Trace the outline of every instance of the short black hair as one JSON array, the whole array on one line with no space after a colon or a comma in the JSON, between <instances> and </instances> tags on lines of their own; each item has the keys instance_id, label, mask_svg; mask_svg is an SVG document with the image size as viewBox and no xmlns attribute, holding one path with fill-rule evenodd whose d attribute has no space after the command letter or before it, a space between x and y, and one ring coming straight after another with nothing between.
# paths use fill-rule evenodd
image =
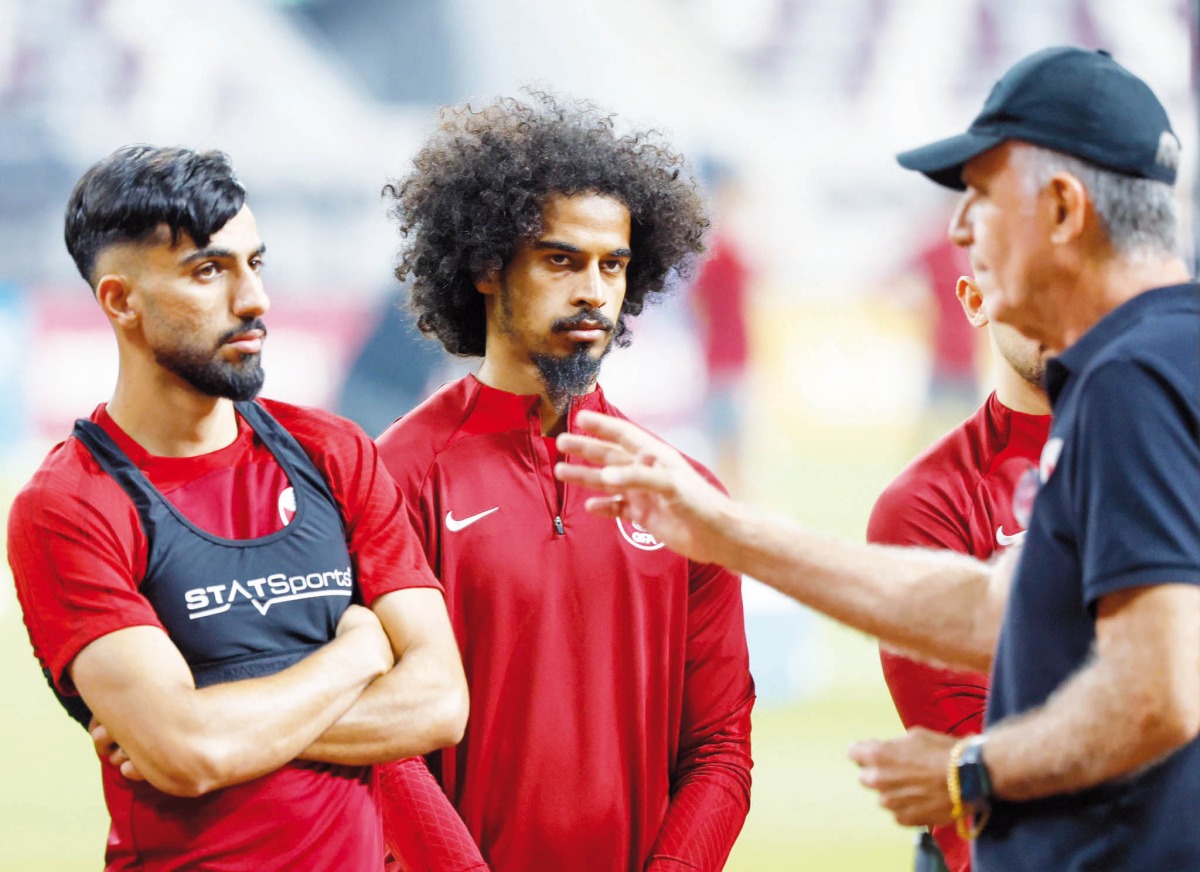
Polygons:
<instances>
[{"instance_id":1,"label":"short black hair","mask_svg":"<svg viewBox=\"0 0 1200 872\"><path fill-rule=\"evenodd\" d=\"M88 169L77 183L67 203L64 234L67 247L81 275L91 286L97 257L105 248L117 244L146 242L163 224L170 230L173 245L184 232L200 248L243 207L246 191L235 175L228 157L218 150L197 152L182 148L168 148L145 145L130 145L120 148Z\"/></svg>"},{"instance_id":2,"label":"short black hair","mask_svg":"<svg viewBox=\"0 0 1200 872\"><path fill-rule=\"evenodd\" d=\"M414 159L414 171L384 188L404 239L395 275L402 281L412 277L411 303L420 330L439 339L450 354L481 357L486 339L485 305L475 281L502 270L510 261L519 242L536 240L542 231L542 211L548 196L593 193L618 199L630 210L632 258L627 273L626 293L616 333L617 344L628 344L626 317L640 314L649 295L662 292L672 270L685 275L702 248L708 223L696 185L681 156L669 149L656 129L616 134L613 117L589 103L567 100L548 93L532 91L530 103L504 97L477 109L468 104L443 108L438 130Z\"/></svg>"}]
</instances>

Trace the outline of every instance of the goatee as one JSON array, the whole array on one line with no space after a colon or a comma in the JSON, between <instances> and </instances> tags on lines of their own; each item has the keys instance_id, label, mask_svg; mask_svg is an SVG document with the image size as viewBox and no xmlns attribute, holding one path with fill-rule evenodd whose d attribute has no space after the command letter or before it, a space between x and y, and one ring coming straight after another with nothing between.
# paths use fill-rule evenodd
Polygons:
<instances>
[{"instance_id":1,"label":"goatee","mask_svg":"<svg viewBox=\"0 0 1200 872\"><path fill-rule=\"evenodd\" d=\"M551 403L558 413L564 412L573 398L589 392L594 384L600 370L602 358L593 358L590 354L590 344L584 343L574 352L566 357L538 354L533 355L532 360L537 367Z\"/></svg>"}]
</instances>

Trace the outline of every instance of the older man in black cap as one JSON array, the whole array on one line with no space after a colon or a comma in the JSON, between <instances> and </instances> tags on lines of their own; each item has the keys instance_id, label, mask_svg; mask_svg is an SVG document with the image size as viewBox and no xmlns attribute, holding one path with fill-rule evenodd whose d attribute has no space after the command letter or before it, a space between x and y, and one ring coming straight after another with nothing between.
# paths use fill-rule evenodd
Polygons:
<instances>
[{"instance_id":1,"label":"older man in black cap","mask_svg":"<svg viewBox=\"0 0 1200 872\"><path fill-rule=\"evenodd\" d=\"M860 742L850 749L866 783L903 824L934 825L953 820L974 843L977 870L1200 870L1200 839L1191 814L1200 804L1200 418L1200 287L1191 282L1180 252L1174 185L1180 149L1162 106L1148 87L1105 53L1054 47L1025 58L999 80L969 132L899 156L902 164L964 193L949 232L968 251L977 277L994 288L987 301L989 319L1014 325L1058 355L1046 366L1054 423L1040 463L1040 486L1024 543L993 567L955 555L838 542L736 504L703 483L670 449L628 424L581 413L577 425L595 436L563 435L559 447L597 465L560 465L559 478L608 492L591 500L590 509L640 524L678 551L749 574L825 613L926 658L993 672L985 733L961 740L917 728L893 742Z\"/></svg>"}]
</instances>

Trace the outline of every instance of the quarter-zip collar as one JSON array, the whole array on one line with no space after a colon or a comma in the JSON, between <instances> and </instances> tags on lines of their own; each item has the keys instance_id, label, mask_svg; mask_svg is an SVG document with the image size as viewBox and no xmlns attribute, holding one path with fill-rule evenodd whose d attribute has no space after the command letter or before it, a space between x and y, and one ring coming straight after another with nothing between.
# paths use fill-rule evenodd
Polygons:
<instances>
[{"instance_id":1,"label":"quarter-zip collar","mask_svg":"<svg viewBox=\"0 0 1200 872\"><path fill-rule=\"evenodd\" d=\"M468 379L474 390L470 411L462 426L462 432L474 434L502 433L523 430L524 434L520 441L522 455L541 488L551 523L557 536L566 535L568 528L566 520L571 490L565 484L560 493L553 471L552 456L545 443L542 433L539 395L517 395L488 386L471 374ZM581 409L603 412L611 411L601 388L597 386L592 392L573 399L568 414L568 430L574 430L575 415Z\"/></svg>"}]
</instances>

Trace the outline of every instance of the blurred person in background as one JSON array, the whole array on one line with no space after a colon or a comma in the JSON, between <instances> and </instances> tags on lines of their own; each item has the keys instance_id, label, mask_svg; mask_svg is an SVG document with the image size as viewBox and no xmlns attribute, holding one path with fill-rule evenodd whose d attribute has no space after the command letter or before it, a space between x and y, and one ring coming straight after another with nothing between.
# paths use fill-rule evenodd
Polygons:
<instances>
[{"instance_id":1,"label":"blurred person in background","mask_svg":"<svg viewBox=\"0 0 1200 872\"><path fill-rule=\"evenodd\" d=\"M440 383L438 377L446 368L447 358L438 347L417 331L409 310L407 289L387 294L368 335L360 347L343 380L336 406L337 413L354 421L373 437L379 436L396 418L414 407L431 393L432 387Z\"/></svg>"},{"instance_id":2,"label":"blurred person in background","mask_svg":"<svg viewBox=\"0 0 1200 872\"><path fill-rule=\"evenodd\" d=\"M679 157L652 131L615 132L613 118L592 106L535 93L527 103L513 99L443 110L440 127L416 157L414 170L388 188L404 240L398 278L412 278L412 303L419 327L456 355L484 358L478 373L447 385L377 440L387 467L399 482L430 563L445 587L472 694L472 715L460 747L433 756L429 763L492 870L721 870L748 813L750 786L750 715L753 701L738 575L675 555L639 526L591 516L578 489L554 481L555 440L584 408L620 415L596 383L602 360L613 346L629 344L626 321L662 292L669 276L700 252L707 223L696 188ZM404 823L413 774L407 764L383 772L402 802L394 813L384 800L385 831ZM392 845L403 863L404 845Z\"/></svg>"},{"instance_id":3,"label":"blurred person in background","mask_svg":"<svg viewBox=\"0 0 1200 872\"><path fill-rule=\"evenodd\" d=\"M987 560L1022 539L1036 490L1037 463L1050 429L1050 406L1043 385L1044 349L1009 326L988 321L985 283L960 276L954 295L971 329L986 328L992 355L995 389L977 412L914 459L882 493L870 516L867 535L869 542L950 550ZM982 733L988 677L980 672L964 672L916 660L885 647L881 649L883 673L904 727L920 727L960 737ZM952 824L944 824L920 835L916 872L968 872L970 866L969 843L957 835Z\"/></svg>"},{"instance_id":4,"label":"blurred person in background","mask_svg":"<svg viewBox=\"0 0 1200 872\"><path fill-rule=\"evenodd\" d=\"M467 718L465 682L439 585L406 524L404 503L367 434L331 414L255 398L263 382L262 353L268 304L261 276L265 250L241 185L221 153L130 145L89 168L70 196L66 216L66 245L116 334L120 369L113 394L55 448L13 503L7 546L19 599L34 650L65 707L89 729L102 760L102 784L112 823L105 857L108 869L379 869L384 841L372 787L371 764L424 752L457 742Z\"/></svg>"},{"instance_id":5,"label":"blurred person in background","mask_svg":"<svg viewBox=\"0 0 1200 872\"><path fill-rule=\"evenodd\" d=\"M713 440L718 475L731 493L742 494L742 449L747 388L746 378L750 354L748 313L752 274L732 226L743 199L742 183L731 167L714 161L709 163L705 174L712 189L715 225L704 261L690 289L689 301L697 323L707 376L703 401L704 425L708 436Z\"/></svg>"},{"instance_id":6,"label":"blurred person in background","mask_svg":"<svg viewBox=\"0 0 1200 872\"><path fill-rule=\"evenodd\" d=\"M966 555L840 541L737 504L704 481L673 450L626 421L582 412L558 447L591 463L560 464L559 479L606 492L587 501L590 512L641 526L682 554L751 575L812 607L913 655L992 674L983 734L962 739L917 727L896 740L858 742L849 749L861 777L902 825L951 824L974 844L973 862L979 871L1104 869L1114 871L1200 868L1200 843L1190 811L1200 805L1200 331L1200 291L1182 259L1175 185L1181 153L1164 108L1148 86L1105 53L1065 47L1041 50L1017 63L997 83L967 133L900 155L901 164L964 193L950 228L955 242L967 248L974 273L989 289L984 305L990 321L1011 325L1055 355L1046 365L1046 384L1055 420L1039 459L1039 491L1021 549L1010 549L994 567Z\"/></svg>"},{"instance_id":7,"label":"blurred person in background","mask_svg":"<svg viewBox=\"0 0 1200 872\"><path fill-rule=\"evenodd\" d=\"M978 334L963 316L957 297L947 291L970 269L965 252L947 238L946 229L952 210L952 202L945 208L936 209L937 220L931 222L918 244L918 251L901 267L901 272L909 281L887 281L879 284L888 288L889 303L896 302L928 330L929 375L916 445L923 447L942 435L977 408L981 396L978 360Z\"/></svg>"}]
</instances>

